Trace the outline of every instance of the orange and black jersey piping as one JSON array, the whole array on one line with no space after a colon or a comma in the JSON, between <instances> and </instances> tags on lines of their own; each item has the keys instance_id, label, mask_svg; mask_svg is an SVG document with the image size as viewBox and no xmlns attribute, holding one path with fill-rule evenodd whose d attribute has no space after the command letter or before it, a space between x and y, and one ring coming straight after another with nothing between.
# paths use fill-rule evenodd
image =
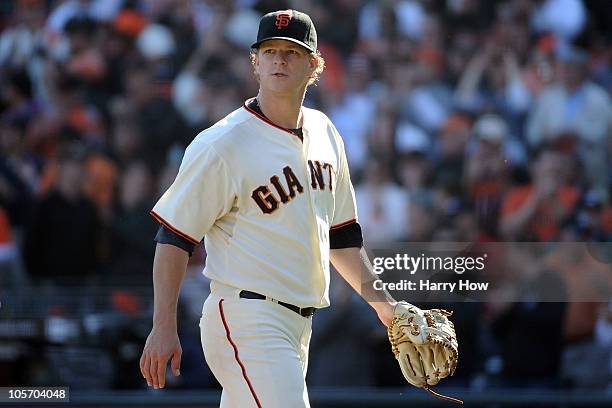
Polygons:
<instances>
[{"instance_id":1,"label":"orange and black jersey piping","mask_svg":"<svg viewBox=\"0 0 612 408\"><path fill-rule=\"evenodd\" d=\"M329 233L330 249L337 249L355 247L359 248L363 246L363 239L361 227L355 219L353 219L331 227ZM155 217L161 224L155 237L155 241L162 244L170 244L185 250L191 256L195 248L196 244L173 230L172 226L164 224L161 220ZM260 119L280 129L280 127L269 120L263 113L260 108L256 98L252 98L245 103L246 109ZM284 130L296 136L303 142L303 137L302 128L293 129L281 128Z\"/></svg>"},{"instance_id":2,"label":"orange and black jersey piping","mask_svg":"<svg viewBox=\"0 0 612 408\"><path fill-rule=\"evenodd\" d=\"M303 142L303 133L302 128L291 129L282 127L277 125L267 118L261 109L258 102L257 98L251 98L245 102L245 109L260 119L269 124L275 127L283 130L296 136Z\"/></svg>"}]
</instances>

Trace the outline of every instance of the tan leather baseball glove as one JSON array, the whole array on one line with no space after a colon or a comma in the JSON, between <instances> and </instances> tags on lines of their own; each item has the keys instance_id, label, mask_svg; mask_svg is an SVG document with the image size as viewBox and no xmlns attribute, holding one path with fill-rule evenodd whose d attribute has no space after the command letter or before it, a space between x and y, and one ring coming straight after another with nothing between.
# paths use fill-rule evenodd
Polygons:
<instances>
[{"instance_id":1,"label":"tan leather baseball glove","mask_svg":"<svg viewBox=\"0 0 612 408\"><path fill-rule=\"evenodd\" d=\"M458 344L453 323L448 318L453 313L442 309L423 310L407 302L398 302L395 308L394 317L388 328L388 335L394 355L398 361L402 372L407 381L414 386L423 388L434 395L459 403L463 401L441 395L431 390L429 386L438 384L441 379L453 375L457 365L458 357Z\"/></svg>"}]
</instances>

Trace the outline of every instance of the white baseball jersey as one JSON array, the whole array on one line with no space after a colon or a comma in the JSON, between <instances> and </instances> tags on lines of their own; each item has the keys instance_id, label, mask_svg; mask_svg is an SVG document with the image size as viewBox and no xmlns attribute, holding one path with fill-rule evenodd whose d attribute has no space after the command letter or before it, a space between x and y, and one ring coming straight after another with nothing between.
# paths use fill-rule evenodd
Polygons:
<instances>
[{"instance_id":1,"label":"white baseball jersey","mask_svg":"<svg viewBox=\"0 0 612 408\"><path fill-rule=\"evenodd\" d=\"M326 115L314 109L303 108L303 139L275 125L244 105L211 127L201 132L187 148L175 181L154 206L152 215L171 230L195 244L205 238L207 258L204 274L209 278L234 287L259 293L301 307L328 307L330 230L357 222L355 200L342 139Z\"/></svg>"}]
</instances>

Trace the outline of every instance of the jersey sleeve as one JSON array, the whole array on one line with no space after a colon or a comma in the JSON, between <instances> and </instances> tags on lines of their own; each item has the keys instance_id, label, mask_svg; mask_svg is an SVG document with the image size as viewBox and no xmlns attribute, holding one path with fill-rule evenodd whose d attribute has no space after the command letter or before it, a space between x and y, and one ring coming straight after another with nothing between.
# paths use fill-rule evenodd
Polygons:
<instances>
[{"instance_id":1,"label":"jersey sleeve","mask_svg":"<svg viewBox=\"0 0 612 408\"><path fill-rule=\"evenodd\" d=\"M211 144L200 142L193 143L187 148L176 179L155 205L151 212L152 216L171 231L190 242L197 245L209 230L217 219L221 218L231 210L235 197L235 192L227 163L219 155Z\"/></svg>"},{"instance_id":2,"label":"jersey sleeve","mask_svg":"<svg viewBox=\"0 0 612 408\"><path fill-rule=\"evenodd\" d=\"M164 224L160 224L159 228L154 240L158 243L165 244L169 244L177 247L182 249L188 253L189 257L191 257L195 249L196 245L192 242L182 237L169 229Z\"/></svg>"},{"instance_id":3,"label":"jersey sleeve","mask_svg":"<svg viewBox=\"0 0 612 408\"><path fill-rule=\"evenodd\" d=\"M345 152L344 145L340 136L334 128L335 133L338 141L339 149L339 153L335 197L335 206L330 230L333 230L344 227L357 222L357 213L355 195L353 186L351 182L349 170Z\"/></svg>"}]
</instances>

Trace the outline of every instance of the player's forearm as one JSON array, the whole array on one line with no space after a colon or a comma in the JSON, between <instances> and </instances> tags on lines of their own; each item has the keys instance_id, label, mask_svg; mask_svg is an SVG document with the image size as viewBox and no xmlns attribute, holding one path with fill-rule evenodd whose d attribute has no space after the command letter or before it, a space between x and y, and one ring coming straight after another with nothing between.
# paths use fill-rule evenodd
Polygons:
<instances>
[{"instance_id":1,"label":"player's forearm","mask_svg":"<svg viewBox=\"0 0 612 408\"><path fill-rule=\"evenodd\" d=\"M154 299L154 310L153 323L154 327L165 326L171 326L176 327L176 316L178 299L180 290L185 274L186 267L189 257L186 251L172 245L164 244L157 244L154 260L153 271Z\"/></svg>"},{"instance_id":2,"label":"player's forearm","mask_svg":"<svg viewBox=\"0 0 612 408\"><path fill-rule=\"evenodd\" d=\"M372 284L374 280L378 279L377 275L373 272L371 264L364 248L345 248L341 249L331 249L330 254L331 262L336 269L355 291L378 312L381 307L385 307L391 304L395 304L395 301L389 293L385 290L375 290Z\"/></svg>"}]
</instances>

